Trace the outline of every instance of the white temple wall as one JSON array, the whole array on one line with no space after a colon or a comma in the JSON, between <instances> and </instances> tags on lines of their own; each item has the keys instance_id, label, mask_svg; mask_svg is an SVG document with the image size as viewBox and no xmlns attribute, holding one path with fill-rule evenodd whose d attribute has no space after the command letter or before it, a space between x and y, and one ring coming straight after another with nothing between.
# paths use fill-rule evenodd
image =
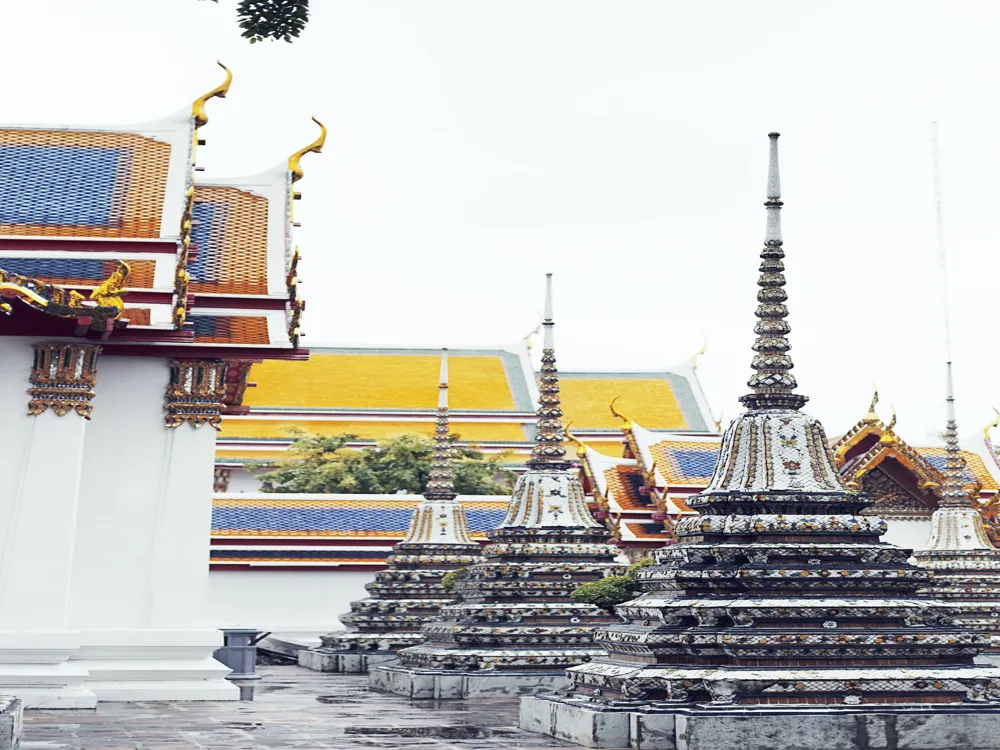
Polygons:
<instances>
[{"instance_id":1,"label":"white temple wall","mask_svg":"<svg viewBox=\"0 0 1000 750\"><path fill-rule=\"evenodd\" d=\"M278 633L325 633L341 627L339 616L350 611L350 603L369 596L363 585L374 580L375 572L342 570L273 570L256 570L212 571L209 576L211 619L215 627L250 627Z\"/></svg>"},{"instance_id":2,"label":"white temple wall","mask_svg":"<svg viewBox=\"0 0 1000 750\"><path fill-rule=\"evenodd\" d=\"M92 419L87 436L71 600L71 622L78 628L123 630L150 626L145 606L151 575L155 496L163 481L168 433L163 421L163 397L170 371L163 359L149 358L101 357Z\"/></svg>"},{"instance_id":3,"label":"white temple wall","mask_svg":"<svg viewBox=\"0 0 1000 750\"><path fill-rule=\"evenodd\" d=\"M931 523L930 519L898 520L887 520L888 531L881 539L881 541L903 548L912 549L919 549L925 546L929 540L931 529Z\"/></svg>"},{"instance_id":4,"label":"white temple wall","mask_svg":"<svg viewBox=\"0 0 1000 750\"><path fill-rule=\"evenodd\" d=\"M36 430L38 418L27 415L29 381L34 353L32 346L37 339L22 337L0 337L0 377L4 386L0 391L0 471L5 478L4 492L0 493L0 590L5 590L0 602L0 629L31 628L36 622L49 629L66 628L65 613L68 584L60 583L65 573L58 573L57 581L51 581L51 562L45 559L50 550L60 559L64 550L52 550L52 543L72 545L72 531L67 532L64 519L53 519L58 526L52 538L46 538L44 519L36 517L40 507L52 499L50 491L66 491L61 481L55 487L45 482L44 463L66 470L71 476L80 466L63 467L58 451L80 447L65 443L83 439L78 425L68 424L66 434L58 435L58 423ZM41 565L37 582L34 578L33 564ZM46 586L52 582L58 586L60 596ZM40 445L43 440L57 441L47 447ZM36 432L39 441L29 450ZM47 413L46 417L58 419L55 414Z\"/></svg>"},{"instance_id":5,"label":"white temple wall","mask_svg":"<svg viewBox=\"0 0 1000 750\"><path fill-rule=\"evenodd\" d=\"M243 468L233 468L231 472L227 492L232 493L257 493L261 491L262 482L259 478L249 471Z\"/></svg>"}]
</instances>

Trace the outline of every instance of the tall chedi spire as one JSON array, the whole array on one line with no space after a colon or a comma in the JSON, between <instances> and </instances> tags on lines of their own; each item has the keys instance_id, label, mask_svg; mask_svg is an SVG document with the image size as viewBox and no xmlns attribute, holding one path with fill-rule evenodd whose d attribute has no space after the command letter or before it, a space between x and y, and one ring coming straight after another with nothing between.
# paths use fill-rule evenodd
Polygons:
<instances>
[{"instance_id":1,"label":"tall chedi spire","mask_svg":"<svg viewBox=\"0 0 1000 750\"><path fill-rule=\"evenodd\" d=\"M347 629L321 636L321 647L299 653L299 664L321 671L366 672L372 665L395 659L397 649L423 642L422 626L436 618L442 606L455 598L443 589L442 579L448 572L466 567L480 560L480 545L470 538L465 510L457 500L454 489L448 406L448 376L447 349L442 351L438 402L431 467L423 498L414 510L407 535L388 558L388 569L377 573L375 581L366 585L370 598L351 603L351 612L340 617Z\"/></svg>"},{"instance_id":2,"label":"tall chedi spire","mask_svg":"<svg viewBox=\"0 0 1000 750\"><path fill-rule=\"evenodd\" d=\"M436 425L434 435L432 460L428 483L424 495L427 500L450 501L455 499L452 464L452 453L448 407L448 369L447 348L442 351Z\"/></svg>"},{"instance_id":3,"label":"tall chedi spire","mask_svg":"<svg viewBox=\"0 0 1000 750\"><path fill-rule=\"evenodd\" d=\"M754 391L739 400L749 409L780 408L800 409L806 402L807 397L793 393L798 384L790 371L794 367L789 351L791 347L787 337L791 329L787 321L784 256L780 212L782 208L778 151L778 133L773 132L769 134L770 152L765 206L767 214L764 247L760 255L761 259L759 270L756 316L758 320L754 330L757 336L753 348L755 355L752 362L754 373L747 384Z\"/></svg>"},{"instance_id":4,"label":"tall chedi spire","mask_svg":"<svg viewBox=\"0 0 1000 750\"><path fill-rule=\"evenodd\" d=\"M603 652L593 643L594 627L612 621L611 613L593 605L573 602L570 596L577 587L624 570L615 560L618 550L608 542L610 533L590 515L581 483L567 458L555 355L551 273L547 275L544 335L535 445L526 473L517 480L506 516L498 528L487 535L491 543L483 550L485 561L470 567L468 577L456 586L462 602L442 608L441 620L425 626L425 643L399 652L400 664L378 667L370 673L371 686L413 698L464 698L535 691L542 687L557 688L566 684L565 667L585 662Z\"/></svg>"},{"instance_id":5,"label":"tall chedi spire","mask_svg":"<svg viewBox=\"0 0 1000 750\"><path fill-rule=\"evenodd\" d=\"M978 507L978 485L966 478L966 462L959 445L952 374L952 362L947 362L947 418L945 435L945 458L944 479L938 491L939 507L932 515L930 537L925 547L914 551L914 558L920 566L933 571L933 577L921 592L940 599L954 606L957 622L991 635L991 649L980 658L1000 665L1000 550L994 548L987 534Z\"/></svg>"},{"instance_id":6,"label":"tall chedi spire","mask_svg":"<svg viewBox=\"0 0 1000 750\"><path fill-rule=\"evenodd\" d=\"M947 364L946 395L945 463L943 482L938 490L939 508L932 515L930 537L925 547L913 553L917 563L935 574L924 592L956 607L959 622L992 635L992 649L981 658L1000 664L1000 551L994 548L986 532L978 506L978 486L966 479L966 462L959 445L952 363L948 290L947 255L944 239L940 171L938 156L936 126L932 126L938 250L942 288L942 306Z\"/></svg>"},{"instance_id":7,"label":"tall chedi spire","mask_svg":"<svg viewBox=\"0 0 1000 750\"><path fill-rule=\"evenodd\" d=\"M564 738L586 737L591 746L684 747L688 750L817 750L830 747L858 750L879 744L886 748L986 747L968 740L967 723L989 722L978 729L988 738L1000 727L1000 669L975 665L973 658L989 644L989 636L955 624L947 605L917 594L928 583L929 573L907 562L911 552L878 542L887 529L883 518L860 513L873 503L869 496L844 486L833 465L822 424L799 410L804 402L790 373L779 213L777 134L771 134L765 246L762 257L752 393L741 399L747 409L726 428L710 486L687 501L700 515L680 519L675 528L678 543L655 552L656 566L637 572L642 595L615 608L621 621L597 632L596 639L608 655L569 670L574 683L572 695L524 699L521 726ZM911 727L941 719L942 745L910 743ZM961 710L974 703L979 713Z\"/></svg>"}]
</instances>

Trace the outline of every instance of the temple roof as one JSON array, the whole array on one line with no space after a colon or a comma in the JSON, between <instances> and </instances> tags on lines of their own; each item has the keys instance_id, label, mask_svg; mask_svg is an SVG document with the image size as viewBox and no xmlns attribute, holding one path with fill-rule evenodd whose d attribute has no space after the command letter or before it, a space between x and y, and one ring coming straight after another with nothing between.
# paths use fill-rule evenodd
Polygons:
<instances>
[{"instance_id":1,"label":"temple roof","mask_svg":"<svg viewBox=\"0 0 1000 750\"><path fill-rule=\"evenodd\" d=\"M213 567L226 566L383 566L394 545L406 538L412 515L422 498L418 495L300 495L232 493L216 495L213 501L211 563ZM508 496L460 496L458 500L464 508L472 540L485 541L485 532L498 526L507 510Z\"/></svg>"},{"instance_id":2,"label":"temple roof","mask_svg":"<svg viewBox=\"0 0 1000 750\"><path fill-rule=\"evenodd\" d=\"M201 180L195 169L197 149L205 144L198 130L208 123L205 102L227 94L232 77L227 69L224 82L175 114L153 122L126 126L0 125L0 269L62 286L85 295L107 278L121 260L132 268L124 300L129 332L111 337L107 344L144 344L198 346L229 355L258 359L273 356L298 357L299 322L303 304L296 295L298 252L292 246L293 183L302 176L301 156L321 150L326 130L312 143L265 172L247 178Z\"/></svg>"},{"instance_id":3,"label":"temple roof","mask_svg":"<svg viewBox=\"0 0 1000 750\"><path fill-rule=\"evenodd\" d=\"M181 226L193 126L188 108L158 121L131 126L92 127L12 125L0 127L0 234L34 237L159 239L177 237Z\"/></svg>"},{"instance_id":4,"label":"temple roof","mask_svg":"<svg viewBox=\"0 0 1000 750\"><path fill-rule=\"evenodd\" d=\"M433 435L435 398L425 388L438 365L438 349L391 347L311 347L309 362L271 360L254 365L248 379L257 385L248 391L243 403L249 406L248 414L224 419L217 461L223 465L249 460L279 457L291 440L290 431L296 428L314 434L355 434L363 442L409 433ZM658 430L674 432L715 432L714 423L692 366L683 366L655 372L571 372L560 379L560 394L566 421L596 449L614 457L621 454L622 435L606 405L613 399ZM524 463L533 445L537 383L527 347L522 343L504 347L451 349L451 427L464 443L474 443L491 452L509 451L511 464Z\"/></svg>"},{"instance_id":5,"label":"temple roof","mask_svg":"<svg viewBox=\"0 0 1000 750\"><path fill-rule=\"evenodd\" d=\"M326 537L368 539L386 538L401 541L407 534L411 517L422 497L415 495L327 495L237 494L218 494L213 502L212 537ZM458 500L466 510L473 538L485 539L485 531L495 528L502 519L508 503L507 496L460 496Z\"/></svg>"}]
</instances>

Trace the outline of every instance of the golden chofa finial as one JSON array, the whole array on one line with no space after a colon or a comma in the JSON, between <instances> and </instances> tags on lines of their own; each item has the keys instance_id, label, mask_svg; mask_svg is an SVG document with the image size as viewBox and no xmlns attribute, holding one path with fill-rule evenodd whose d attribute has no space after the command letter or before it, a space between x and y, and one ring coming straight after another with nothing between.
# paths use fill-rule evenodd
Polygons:
<instances>
[{"instance_id":1,"label":"golden chofa finial","mask_svg":"<svg viewBox=\"0 0 1000 750\"><path fill-rule=\"evenodd\" d=\"M698 358L706 354L708 342L707 337L703 332L702 336L703 340L702 346L691 356L690 363L692 370L696 370L698 365Z\"/></svg>"},{"instance_id":2,"label":"golden chofa finial","mask_svg":"<svg viewBox=\"0 0 1000 750\"><path fill-rule=\"evenodd\" d=\"M863 417L862 422L867 423L878 423L880 420L876 412L876 407L879 401L879 395L877 387L874 383L873 386L873 396L868 410L865 416Z\"/></svg>"},{"instance_id":3,"label":"golden chofa finial","mask_svg":"<svg viewBox=\"0 0 1000 750\"><path fill-rule=\"evenodd\" d=\"M885 427L885 431L880 438L880 442L884 444L890 445L898 442L898 438L893 431L897 421L896 411L894 406L890 405L892 415L890 421Z\"/></svg>"},{"instance_id":4,"label":"golden chofa finial","mask_svg":"<svg viewBox=\"0 0 1000 750\"><path fill-rule=\"evenodd\" d=\"M318 120L314 117L311 119L321 128L321 132L318 138L312 143L290 156L288 160L288 169L292 174L292 183L300 180L304 175L300 165L301 157L310 152L317 153L321 153L326 140L327 130L325 126Z\"/></svg>"},{"instance_id":5,"label":"golden chofa finial","mask_svg":"<svg viewBox=\"0 0 1000 750\"><path fill-rule=\"evenodd\" d=\"M991 429L997 427L1000 423L1000 411L995 406L993 408L997 415L995 419L990 423L984 427L983 431L985 436L989 439L989 433Z\"/></svg>"},{"instance_id":6,"label":"golden chofa finial","mask_svg":"<svg viewBox=\"0 0 1000 750\"><path fill-rule=\"evenodd\" d=\"M570 430L572 423L572 421L566 425L564 429L567 439L576 444L577 446L577 456L581 458L585 457L587 452L586 445L573 434Z\"/></svg>"},{"instance_id":7,"label":"golden chofa finial","mask_svg":"<svg viewBox=\"0 0 1000 750\"><path fill-rule=\"evenodd\" d=\"M195 100L192 105L192 115L194 119L196 128L200 128L208 123L208 117L205 108L206 102L212 98L225 98L231 85L232 79L232 72L220 61L216 62L222 69L226 71L226 77L223 83Z\"/></svg>"},{"instance_id":8,"label":"golden chofa finial","mask_svg":"<svg viewBox=\"0 0 1000 750\"><path fill-rule=\"evenodd\" d=\"M615 409L615 403L620 397L616 395L609 404L609 408L613 416L617 417L623 421L623 429L627 431L632 428L632 421L627 417Z\"/></svg>"}]
</instances>

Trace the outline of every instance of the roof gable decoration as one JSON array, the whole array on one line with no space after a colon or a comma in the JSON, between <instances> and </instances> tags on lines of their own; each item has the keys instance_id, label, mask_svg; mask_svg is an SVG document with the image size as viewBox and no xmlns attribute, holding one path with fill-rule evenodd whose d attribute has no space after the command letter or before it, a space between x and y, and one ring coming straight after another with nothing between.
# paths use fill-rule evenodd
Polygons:
<instances>
[{"instance_id":1,"label":"roof gable decoration","mask_svg":"<svg viewBox=\"0 0 1000 750\"><path fill-rule=\"evenodd\" d=\"M175 297L172 314L173 326L179 329L183 327L187 316L189 304L188 291L190 276L188 269L195 221L194 212L195 195L194 176L196 168L197 147L205 142L199 138L199 129L208 123L209 119L205 108L207 101L213 98L226 98L232 82L232 72L220 61L216 63L225 71L226 75L222 83L193 101L190 114L191 132L187 163L183 213L179 223L180 231L180 244L175 273L174 285Z\"/></svg>"},{"instance_id":2,"label":"roof gable decoration","mask_svg":"<svg viewBox=\"0 0 1000 750\"><path fill-rule=\"evenodd\" d=\"M89 301L78 292L36 279L22 276L0 269L0 312L8 316L15 310L8 300L18 300L27 306L53 317L77 320L77 334L82 335L90 331L100 332L103 338L107 338L114 328L125 328L127 321L116 322L122 315L124 307L121 297L125 294L124 284L130 271L128 264L120 263L114 273L90 294Z\"/></svg>"},{"instance_id":3,"label":"roof gable decoration","mask_svg":"<svg viewBox=\"0 0 1000 750\"><path fill-rule=\"evenodd\" d=\"M287 297L285 320L287 337L293 348L299 346L301 316L306 304L298 295L298 270L301 254L292 241L292 230L295 225L292 205L302 195L292 187L303 175L301 160L307 153L321 153L328 132L321 122L312 118L320 128L320 134L313 142L292 154L287 161L256 175L238 178L217 179L196 185L192 197L193 239L198 245L198 255L188 266L193 290L200 294L215 294Z\"/></svg>"},{"instance_id":4,"label":"roof gable decoration","mask_svg":"<svg viewBox=\"0 0 1000 750\"><path fill-rule=\"evenodd\" d=\"M879 396L876 388L868 411L857 424L831 446L834 465L845 479L847 488L861 489L864 477L886 460L892 458L915 475L920 490L938 491L943 481L943 476L926 458L900 438L894 431L896 420L895 409L889 424L883 423L876 412Z\"/></svg>"}]
</instances>

